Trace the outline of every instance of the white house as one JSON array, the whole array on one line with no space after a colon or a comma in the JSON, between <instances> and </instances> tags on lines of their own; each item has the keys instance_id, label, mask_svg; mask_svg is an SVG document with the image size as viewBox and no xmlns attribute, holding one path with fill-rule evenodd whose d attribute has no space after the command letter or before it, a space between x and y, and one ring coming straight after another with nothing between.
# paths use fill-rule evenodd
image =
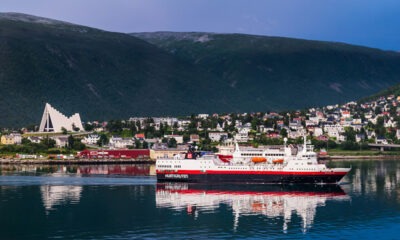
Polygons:
<instances>
[{"instance_id":1,"label":"white house","mask_svg":"<svg viewBox=\"0 0 400 240\"><path fill-rule=\"evenodd\" d=\"M109 142L110 146L117 149L123 148L127 148L127 146L132 146L134 143L132 139L130 138L112 137Z\"/></svg>"},{"instance_id":2,"label":"white house","mask_svg":"<svg viewBox=\"0 0 400 240\"><path fill-rule=\"evenodd\" d=\"M340 133L337 139L337 141L342 142L346 141L347 139L345 135L341 134Z\"/></svg>"},{"instance_id":3,"label":"white house","mask_svg":"<svg viewBox=\"0 0 400 240\"><path fill-rule=\"evenodd\" d=\"M323 131L322 128L318 127L314 128L314 136L317 137L323 135Z\"/></svg>"},{"instance_id":4,"label":"white house","mask_svg":"<svg viewBox=\"0 0 400 240\"><path fill-rule=\"evenodd\" d=\"M234 136L234 140L238 142L248 142L250 139L248 133L250 132L250 128L246 127L240 127L238 128L239 132Z\"/></svg>"},{"instance_id":5,"label":"white house","mask_svg":"<svg viewBox=\"0 0 400 240\"><path fill-rule=\"evenodd\" d=\"M100 140L100 136L97 134L91 134L87 135L83 140L82 138L82 142L89 145L93 145L98 144L96 143Z\"/></svg>"},{"instance_id":6,"label":"white house","mask_svg":"<svg viewBox=\"0 0 400 240\"><path fill-rule=\"evenodd\" d=\"M60 148L65 147L68 145L68 136L63 135L61 136L56 136L52 137L55 141L56 142L56 146Z\"/></svg>"},{"instance_id":7,"label":"white house","mask_svg":"<svg viewBox=\"0 0 400 240\"><path fill-rule=\"evenodd\" d=\"M388 144L388 142L386 138L384 137L377 137L376 140L376 144Z\"/></svg>"}]
</instances>

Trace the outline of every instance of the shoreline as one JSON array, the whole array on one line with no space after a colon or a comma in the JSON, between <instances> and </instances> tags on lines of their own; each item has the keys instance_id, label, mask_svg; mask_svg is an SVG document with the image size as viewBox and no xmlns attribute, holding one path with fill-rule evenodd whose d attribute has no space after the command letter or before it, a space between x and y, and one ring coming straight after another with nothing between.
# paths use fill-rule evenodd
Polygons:
<instances>
[{"instance_id":1,"label":"shoreline","mask_svg":"<svg viewBox=\"0 0 400 240\"><path fill-rule=\"evenodd\" d=\"M61 165L61 164L68 165L74 165L96 164L100 165L113 164L155 164L156 162L155 160L147 159L69 159L65 160L61 159L0 159L0 165L36 164ZM319 157L317 159L323 161L332 160L382 160L389 159L393 160L398 159L400 160L400 155L333 155L329 156Z\"/></svg>"},{"instance_id":2,"label":"shoreline","mask_svg":"<svg viewBox=\"0 0 400 240\"><path fill-rule=\"evenodd\" d=\"M373 160L396 159L400 159L400 155L330 155L332 156L319 157L318 160Z\"/></svg>"},{"instance_id":3,"label":"shoreline","mask_svg":"<svg viewBox=\"0 0 400 240\"><path fill-rule=\"evenodd\" d=\"M67 160L57 159L0 159L0 165L6 165L29 164L50 164L48 165L57 164L72 165L99 164L151 164L155 164L156 161L149 159L71 159Z\"/></svg>"}]
</instances>

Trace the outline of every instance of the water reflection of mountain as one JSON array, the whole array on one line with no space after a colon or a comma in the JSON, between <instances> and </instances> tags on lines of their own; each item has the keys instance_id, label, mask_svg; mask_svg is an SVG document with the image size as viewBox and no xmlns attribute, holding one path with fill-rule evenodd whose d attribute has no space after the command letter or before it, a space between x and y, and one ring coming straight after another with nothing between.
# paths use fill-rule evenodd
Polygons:
<instances>
[{"instance_id":1,"label":"water reflection of mountain","mask_svg":"<svg viewBox=\"0 0 400 240\"><path fill-rule=\"evenodd\" d=\"M82 190L82 186L58 186L44 185L40 187L41 194L42 196L43 204L46 210L51 210L54 206L68 203L72 204L77 203L79 203L81 196Z\"/></svg>"},{"instance_id":2,"label":"water reflection of mountain","mask_svg":"<svg viewBox=\"0 0 400 240\"><path fill-rule=\"evenodd\" d=\"M261 215L269 217L283 217L283 230L286 231L287 225L291 220L293 213L302 218L302 229L305 230L313 225L314 218L316 214L316 208L320 206L324 206L328 200L343 201L351 199L338 185L318 186L314 185L306 186L280 186L258 185L209 185L171 184L165 185L157 185L156 198L156 207L169 208L178 211L185 211L189 214L197 217L199 212L217 210L221 204L226 204L232 209L234 221L234 230L238 227L240 216Z\"/></svg>"}]
</instances>

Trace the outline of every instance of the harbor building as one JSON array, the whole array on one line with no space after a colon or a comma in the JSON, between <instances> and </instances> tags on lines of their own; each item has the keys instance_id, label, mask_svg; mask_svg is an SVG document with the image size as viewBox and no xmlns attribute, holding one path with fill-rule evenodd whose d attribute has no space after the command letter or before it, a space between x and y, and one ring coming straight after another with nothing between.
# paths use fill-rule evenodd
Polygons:
<instances>
[{"instance_id":1,"label":"harbor building","mask_svg":"<svg viewBox=\"0 0 400 240\"><path fill-rule=\"evenodd\" d=\"M76 131L83 130L83 128L80 116L78 113L76 113L70 117L67 117L63 114L58 111L54 108L48 103L46 103L43 115L39 129L39 132L62 132L62 128L64 128L68 131Z\"/></svg>"}]
</instances>

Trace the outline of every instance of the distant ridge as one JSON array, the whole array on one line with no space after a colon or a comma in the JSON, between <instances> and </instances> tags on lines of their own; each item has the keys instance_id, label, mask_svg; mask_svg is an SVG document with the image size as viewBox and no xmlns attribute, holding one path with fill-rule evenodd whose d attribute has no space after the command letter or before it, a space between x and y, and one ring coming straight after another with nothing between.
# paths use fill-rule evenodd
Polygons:
<instances>
[{"instance_id":1,"label":"distant ridge","mask_svg":"<svg viewBox=\"0 0 400 240\"><path fill-rule=\"evenodd\" d=\"M49 24L53 24L74 25L68 22L61 21L48 18L40 17L26 14L13 12L6 12L4 13L0 13L0 19L3 20L21 21L26 22L32 23Z\"/></svg>"},{"instance_id":2,"label":"distant ridge","mask_svg":"<svg viewBox=\"0 0 400 240\"><path fill-rule=\"evenodd\" d=\"M385 51L378 49L352 45L344 43L308 40L279 37L274 37L243 34L234 34L199 32L151 32L149 33L132 33L131 35L152 43L185 61L192 63L206 72L213 73L233 88L240 89L243 99L253 99L254 105L247 107L247 111L261 109L256 107L264 104L270 109L290 109L338 103L350 100L355 100L374 93L400 82L400 53L392 51Z\"/></svg>"}]
</instances>

